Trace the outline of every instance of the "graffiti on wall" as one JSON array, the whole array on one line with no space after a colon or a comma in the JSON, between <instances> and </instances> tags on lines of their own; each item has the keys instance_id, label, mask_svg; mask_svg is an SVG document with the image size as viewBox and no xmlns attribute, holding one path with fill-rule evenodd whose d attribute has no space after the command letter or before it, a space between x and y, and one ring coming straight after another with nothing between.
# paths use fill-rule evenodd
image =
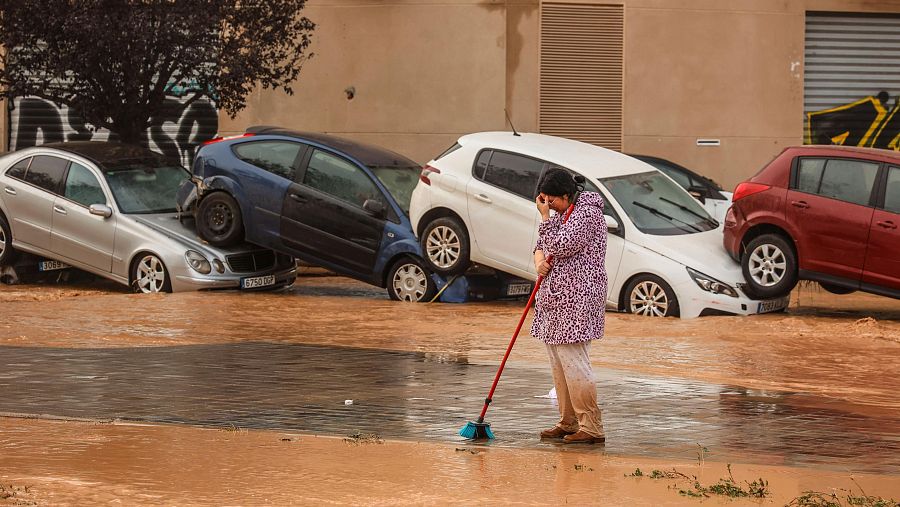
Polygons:
<instances>
[{"instance_id":1,"label":"graffiti on wall","mask_svg":"<svg viewBox=\"0 0 900 507\"><path fill-rule=\"evenodd\" d=\"M806 137L805 144L827 144L881 148L900 151L900 100L895 99L892 107L888 105L891 96L883 90L877 96L869 96L851 103L824 110L807 113Z\"/></svg>"},{"instance_id":2,"label":"graffiti on wall","mask_svg":"<svg viewBox=\"0 0 900 507\"><path fill-rule=\"evenodd\" d=\"M11 100L9 149L14 150L52 142L116 140L116 136L105 129L95 129L66 106L58 106L50 101L35 97L24 97ZM213 104L207 100L198 100L185 108L181 105L188 99L171 95L166 100L166 114L155 119L154 126L148 129L140 144L170 157L179 159L188 168L200 143L215 136L218 129L218 114Z\"/></svg>"}]
</instances>

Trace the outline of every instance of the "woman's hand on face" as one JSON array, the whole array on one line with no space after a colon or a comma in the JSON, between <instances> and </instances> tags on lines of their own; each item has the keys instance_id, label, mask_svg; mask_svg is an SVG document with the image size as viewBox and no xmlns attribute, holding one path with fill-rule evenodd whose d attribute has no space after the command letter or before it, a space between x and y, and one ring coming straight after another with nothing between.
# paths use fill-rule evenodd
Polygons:
<instances>
[{"instance_id":1,"label":"woman's hand on face","mask_svg":"<svg viewBox=\"0 0 900 507\"><path fill-rule=\"evenodd\" d=\"M549 219L550 215L550 206L549 201L547 197L544 193L540 193L535 200L536 205L541 215L543 220Z\"/></svg>"},{"instance_id":2,"label":"woman's hand on face","mask_svg":"<svg viewBox=\"0 0 900 507\"><path fill-rule=\"evenodd\" d=\"M540 276L546 276L550 271L552 267L550 263L543 259L536 267L537 271Z\"/></svg>"}]
</instances>

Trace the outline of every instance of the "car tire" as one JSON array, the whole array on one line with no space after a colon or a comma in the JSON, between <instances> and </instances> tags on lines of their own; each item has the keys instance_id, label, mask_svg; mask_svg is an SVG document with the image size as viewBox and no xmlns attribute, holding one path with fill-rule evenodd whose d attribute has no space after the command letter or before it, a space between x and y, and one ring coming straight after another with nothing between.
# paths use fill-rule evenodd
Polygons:
<instances>
[{"instance_id":1,"label":"car tire","mask_svg":"<svg viewBox=\"0 0 900 507\"><path fill-rule=\"evenodd\" d=\"M395 262L388 273L387 282L387 288L390 298L395 301L418 302L428 302L433 298L437 291L436 283L432 278L424 262L412 257L405 257Z\"/></svg>"},{"instance_id":2,"label":"car tire","mask_svg":"<svg viewBox=\"0 0 900 507\"><path fill-rule=\"evenodd\" d=\"M746 284L743 288L745 293L749 296L756 299L763 299L787 296L798 282L796 255L792 245L780 234L762 234L748 243L741 258L741 265Z\"/></svg>"},{"instance_id":3,"label":"car tire","mask_svg":"<svg viewBox=\"0 0 900 507\"><path fill-rule=\"evenodd\" d=\"M219 247L233 246L243 241L244 233L241 210L236 200L230 195L224 192L218 191L205 196L200 202L197 208L196 225L200 237L211 245Z\"/></svg>"},{"instance_id":4,"label":"car tire","mask_svg":"<svg viewBox=\"0 0 900 507\"><path fill-rule=\"evenodd\" d=\"M132 287L135 293L151 293L172 292L170 275L166 267L159 257L154 254L145 253L136 257L132 263L131 275Z\"/></svg>"},{"instance_id":5,"label":"car tire","mask_svg":"<svg viewBox=\"0 0 900 507\"><path fill-rule=\"evenodd\" d=\"M854 289L831 284L819 282L819 285L826 291L833 294L840 295L845 295L850 294L857 291Z\"/></svg>"},{"instance_id":6,"label":"car tire","mask_svg":"<svg viewBox=\"0 0 900 507\"><path fill-rule=\"evenodd\" d=\"M680 313L680 307L674 291L668 283L658 276L650 274L641 274L632 279L625 287L624 296L624 309L626 313L655 317L678 317Z\"/></svg>"},{"instance_id":7,"label":"car tire","mask_svg":"<svg viewBox=\"0 0 900 507\"><path fill-rule=\"evenodd\" d=\"M465 227L456 217L441 217L430 222L423 231L420 241L425 263L430 270L441 275L452 275L464 273L469 266L470 246L469 237Z\"/></svg>"},{"instance_id":8,"label":"car tire","mask_svg":"<svg viewBox=\"0 0 900 507\"><path fill-rule=\"evenodd\" d=\"M5 265L10 265L15 260L17 252L14 249L12 245L12 233L6 218L2 215L0 215L0 266Z\"/></svg>"}]
</instances>

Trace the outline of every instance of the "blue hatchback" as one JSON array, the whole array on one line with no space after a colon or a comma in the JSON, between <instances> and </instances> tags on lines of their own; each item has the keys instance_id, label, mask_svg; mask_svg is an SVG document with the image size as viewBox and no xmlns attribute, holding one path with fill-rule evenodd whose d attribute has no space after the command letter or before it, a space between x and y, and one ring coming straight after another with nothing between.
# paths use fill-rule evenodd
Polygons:
<instances>
[{"instance_id":1,"label":"blue hatchback","mask_svg":"<svg viewBox=\"0 0 900 507\"><path fill-rule=\"evenodd\" d=\"M241 136L213 139L200 148L193 164L194 178L182 188L179 198L182 211L192 211L200 236L212 245L224 246L245 241L291 255L306 261L387 289L393 299L415 301L430 299L436 291L435 283L425 266L408 217L409 203L421 171L421 166L401 155L378 147L323 134L297 132L275 127L253 127Z\"/></svg>"}]
</instances>

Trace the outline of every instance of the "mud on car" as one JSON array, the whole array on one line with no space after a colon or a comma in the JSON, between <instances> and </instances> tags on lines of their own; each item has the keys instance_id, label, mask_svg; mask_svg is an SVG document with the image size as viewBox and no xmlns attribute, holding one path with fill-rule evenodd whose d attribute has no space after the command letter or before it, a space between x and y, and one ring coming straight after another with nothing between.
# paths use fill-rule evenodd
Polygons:
<instances>
[{"instance_id":1,"label":"mud on car","mask_svg":"<svg viewBox=\"0 0 900 507\"><path fill-rule=\"evenodd\" d=\"M428 300L436 294L436 283L425 266L408 218L410 198L422 167L402 155L374 146L323 134L298 132L276 127L253 127L240 136L213 139L200 148L193 164L193 178L183 186L178 197L182 210L194 214L199 235L211 244L222 247L245 241L284 253L374 285L387 288L390 298L414 302Z\"/></svg>"},{"instance_id":2,"label":"mud on car","mask_svg":"<svg viewBox=\"0 0 900 507\"><path fill-rule=\"evenodd\" d=\"M788 294L800 279L817 281L826 289L839 295L859 290L900 299L900 154L889 150L833 146L801 146L787 148L753 177L736 187L732 205L726 216L723 239L725 248L733 258L740 261L747 282L746 291L759 297L776 297Z\"/></svg>"},{"instance_id":3,"label":"mud on car","mask_svg":"<svg viewBox=\"0 0 900 507\"><path fill-rule=\"evenodd\" d=\"M131 287L138 292L180 291L222 288L256 289L291 285L297 275L293 258L253 245L239 244L229 247L213 247L199 240L192 228L180 221L175 208L175 194L190 175L181 165L145 148L112 142L71 142L47 144L14 152L0 159L0 265L11 265L21 251L45 259L35 261L40 271L74 267Z\"/></svg>"}]
</instances>

